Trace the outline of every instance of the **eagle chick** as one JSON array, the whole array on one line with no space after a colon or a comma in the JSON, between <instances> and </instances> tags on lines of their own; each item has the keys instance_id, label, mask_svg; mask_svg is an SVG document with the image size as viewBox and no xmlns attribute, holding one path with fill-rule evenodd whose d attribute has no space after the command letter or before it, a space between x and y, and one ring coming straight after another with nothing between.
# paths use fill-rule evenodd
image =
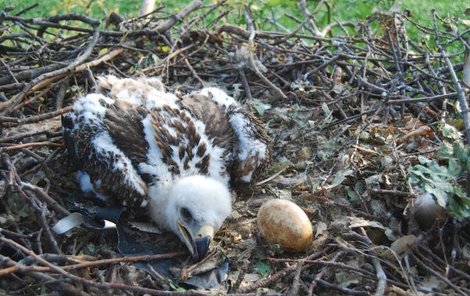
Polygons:
<instances>
[{"instance_id":1,"label":"eagle chick","mask_svg":"<svg viewBox=\"0 0 470 296\"><path fill-rule=\"evenodd\" d=\"M171 93L165 92L163 84L155 78L121 79L114 76L105 76L98 79L100 87L106 91L106 95L95 93L79 98L73 105L73 111L63 118L64 140L71 159L79 169L89 175L99 196L104 196L108 204L119 203L126 206L134 215L138 215L142 207L147 208L150 216L159 226L174 232L185 245L195 259L201 259L208 249L211 239L231 212L231 202L230 185L251 184L270 161L272 141L261 123L250 110L246 109L220 89L211 87L194 92L180 98Z\"/></svg>"}]
</instances>

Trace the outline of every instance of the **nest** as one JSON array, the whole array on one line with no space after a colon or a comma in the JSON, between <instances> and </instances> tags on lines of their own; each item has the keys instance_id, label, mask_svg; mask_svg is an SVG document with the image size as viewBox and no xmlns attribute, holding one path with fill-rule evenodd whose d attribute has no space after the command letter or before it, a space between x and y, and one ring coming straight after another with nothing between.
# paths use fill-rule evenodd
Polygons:
<instances>
[{"instance_id":1,"label":"nest","mask_svg":"<svg viewBox=\"0 0 470 296\"><path fill-rule=\"evenodd\" d=\"M417 191L409 182L407 170L423 155L434 159L442 136L436 125L446 119L459 118L464 122L456 126L470 138L466 92L468 73L461 82L457 77L470 68L469 61L462 63L463 51L469 48L464 35L441 29L446 22L433 13L433 29L415 23L406 13L376 13L364 22L356 24L334 23L319 30L306 6L300 6L305 16L296 29L288 33L259 31L249 9L245 10L246 28L222 23L231 10L225 3L201 7L201 1L195 1L173 16L160 11L129 21L111 14L104 27L89 17L71 14L33 20L5 10L0 14L0 122L1 126L0 233L0 290L8 294L45 295L54 292L76 295L129 294L167 295L176 284L154 279L131 264L180 255L173 253L150 256L123 256L117 252L115 233L78 230L66 235L56 235L50 227L69 213L64 201L71 193L80 194L64 153L60 116L70 111L73 101L96 88L95 76L106 74L129 77L141 75L160 77L171 91L181 95L204 86L217 85L255 109L275 139L273 164L252 195L238 197L232 214L216 237L217 247L232 261L228 278L218 290L239 295L276 294L305 295L329 293L333 290L347 295L436 293L470 295L470 242L468 221L451 219L426 231L419 230L410 213ZM303 253L291 254L263 242L256 233L256 212L263 201L273 197L290 199L300 205L312 221L316 233L312 246ZM432 35L435 49L409 41L406 27ZM200 295L208 292L188 291Z\"/></svg>"}]
</instances>

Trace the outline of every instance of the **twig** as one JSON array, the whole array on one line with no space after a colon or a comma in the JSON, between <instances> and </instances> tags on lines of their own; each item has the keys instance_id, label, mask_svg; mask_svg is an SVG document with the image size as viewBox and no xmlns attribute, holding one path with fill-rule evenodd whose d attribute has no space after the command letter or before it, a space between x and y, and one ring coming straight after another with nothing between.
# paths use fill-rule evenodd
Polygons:
<instances>
[{"instance_id":1,"label":"twig","mask_svg":"<svg viewBox=\"0 0 470 296\"><path fill-rule=\"evenodd\" d=\"M2 164L10 173L12 180L10 180L11 183L16 182L16 187L21 190L24 189L31 192L35 193L39 198L50 206L55 210L60 213L64 215L69 215L70 213L65 209L61 206L53 199L39 187L26 182L22 182L16 172L16 170L10 159L10 157L6 154L2 154L1 157ZM9 185L14 185L13 183Z\"/></svg>"},{"instance_id":2,"label":"twig","mask_svg":"<svg viewBox=\"0 0 470 296\"><path fill-rule=\"evenodd\" d=\"M340 53L336 54L332 57L317 67L309 71L305 74L304 73L304 78L307 79L314 74L315 74L322 69L333 63L341 56L338 54Z\"/></svg>"},{"instance_id":3,"label":"twig","mask_svg":"<svg viewBox=\"0 0 470 296\"><path fill-rule=\"evenodd\" d=\"M40 271L36 271L29 266L23 265L14 261L11 259L0 254L0 263L10 267L5 268L0 271L0 276L5 275L11 274L13 272L18 272L23 273L30 276L38 281L43 283L44 286L49 286L57 292L62 292L68 295L86 296L90 295L74 287L62 279L57 279Z\"/></svg>"},{"instance_id":4,"label":"twig","mask_svg":"<svg viewBox=\"0 0 470 296\"><path fill-rule=\"evenodd\" d=\"M253 52L255 48L254 44L254 40L256 35L256 31L254 25L254 23L251 12L247 5L245 8L245 15L248 29L250 33L248 37L248 41L249 45L248 54L249 65L250 69L254 71L257 76L262 79L264 83L265 83L272 89L275 94L281 98L286 99L287 97L281 90L268 79L262 73L257 65L258 61L255 61L254 52Z\"/></svg>"},{"instance_id":5,"label":"twig","mask_svg":"<svg viewBox=\"0 0 470 296\"><path fill-rule=\"evenodd\" d=\"M328 268L324 267L315 277L313 281L311 283L308 289L308 294L309 296L313 295L314 292L317 286L317 282L321 280L328 270ZM339 253L338 251L330 261L328 261L328 264L338 264L336 261L345 253L344 251L340 251ZM315 263L318 263L318 260L316 260Z\"/></svg>"},{"instance_id":6,"label":"twig","mask_svg":"<svg viewBox=\"0 0 470 296\"><path fill-rule=\"evenodd\" d=\"M11 136L1 138L0 140L0 144L6 143L10 143L23 140L25 138L46 134L50 132L50 128L46 128L48 129L34 130L23 133L16 134Z\"/></svg>"},{"instance_id":7,"label":"twig","mask_svg":"<svg viewBox=\"0 0 470 296\"><path fill-rule=\"evenodd\" d=\"M61 266L62 269L67 270L75 270L87 268L126 262L142 262L158 260L172 258L187 254L184 252L171 252L169 253L153 255L131 256L120 257L116 258L105 259L90 261L74 264ZM49 267L44 266L29 266L32 270L40 272L50 272L54 270ZM6 269L0 270L0 275L4 275L16 272L18 268L10 268ZM63 258L58 260L62 260L68 256L62 255ZM21 261L25 261L24 259Z\"/></svg>"},{"instance_id":8,"label":"twig","mask_svg":"<svg viewBox=\"0 0 470 296\"><path fill-rule=\"evenodd\" d=\"M464 123L465 128L466 140L467 145L470 145L470 113L466 98L465 97L465 92L462 87L456 74L453 66L446 52L440 43L438 39L439 37L437 29L437 25L435 20L437 16L436 12L433 10L433 15L435 30L435 38L436 44L447 66L453 82L456 89L458 99L461 109L461 113ZM467 193L470 194L470 192Z\"/></svg>"},{"instance_id":9,"label":"twig","mask_svg":"<svg viewBox=\"0 0 470 296\"><path fill-rule=\"evenodd\" d=\"M240 79L243 86L243 87L247 101L252 101L253 99L249 85L248 81L247 80L246 75L243 68L240 68L239 71Z\"/></svg>"},{"instance_id":10,"label":"twig","mask_svg":"<svg viewBox=\"0 0 470 296\"><path fill-rule=\"evenodd\" d=\"M400 197L408 197L412 196L412 194L408 192L401 191L395 190L379 189L373 188L368 189L368 191L375 194L379 194L383 196L385 194Z\"/></svg>"},{"instance_id":11,"label":"twig","mask_svg":"<svg viewBox=\"0 0 470 296\"><path fill-rule=\"evenodd\" d=\"M262 185L271 181L284 172L284 171L288 169L290 167L285 167L283 168L269 177L263 180L256 183L256 186L258 186Z\"/></svg>"},{"instance_id":12,"label":"twig","mask_svg":"<svg viewBox=\"0 0 470 296\"><path fill-rule=\"evenodd\" d=\"M5 63L3 59L0 59L0 61L5 68L6 68L8 73L13 79L16 84L20 84L19 83L15 76L12 72L9 66Z\"/></svg>"},{"instance_id":13,"label":"twig","mask_svg":"<svg viewBox=\"0 0 470 296\"><path fill-rule=\"evenodd\" d=\"M468 295L468 293L463 291L461 288L453 283L447 278L440 273L431 268L430 268L422 261L417 257L414 257L419 266L423 268L428 272L442 281L457 292L458 294L463 295Z\"/></svg>"},{"instance_id":14,"label":"twig","mask_svg":"<svg viewBox=\"0 0 470 296\"><path fill-rule=\"evenodd\" d=\"M305 262L303 261L305 260L302 260L298 261L296 269L294 274L292 286L291 287L287 294L289 296L294 296L299 294L300 282L301 278L300 277L302 272L302 268Z\"/></svg>"},{"instance_id":15,"label":"twig","mask_svg":"<svg viewBox=\"0 0 470 296\"><path fill-rule=\"evenodd\" d=\"M0 123L5 126L9 125L4 123L11 123L15 125L19 125L31 123L36 123L45 120L50 119L69 112L72 110L72 106L68 106L58 110L50 112L24 118L8 117L1 117L0 115ZM5 138L1 138L3 139L0 139L0 143L2 143L10 142L5 140Z\"/></svg>"},{"instance_id":16,"label":"twig","mask_svg":"<svg viewBox=\"0 0 470 296\"><path fill-rule=\"evenodd\" d=\"M200 0L195 0L192 2L175 15L171 17L167 20L159 25L155 30L161 33L165 32L166 31L176 24L177 21L180 21L193 11L200 7L202 5L202 1Z\"/></svg>"},{"instance_id":17,"label":"twig","mask_svg":"<svg viewBox=\"0 0 470 296\"><path fill-rule=\"evenodd\" d=\"M55 265L42 258L33 252L12 240L0 236L0 241L1 241L17 249L23 253L34 258L38 262L48 267L55 272L56 272L77 283L97 288L102 290L106 290L110 289L115 290L121 290L130 291L138 293L146 293L152 295L164 295L162 296L171 295L171 296L178 295L189 295L202 296L206 295L205 293L196 291L187 291L183 294L180 292L162 291L136 286L131 286L123 284L115 283L101 283L88 280L72 274L66 271L61 267Z\"/></svg>"},{"instance_id":18,"label":"twig","mask_svg":"<svg viewBox=\"0 0 470 296\"><path fill-rule=\"evenodd\" d=\"M202 80L194 69L189 62L188 59L184 59L184 61L190 70L194 77L195 78L196 78L203 88L205 85L205 84L203 80Z\"/></svg>"},{"instance_id":19,"label":"twig","mask_svg":"<svg viewBox=\"0 0 470 296\"><path fill-rule=\"evenodd\" d=\"M362 296L371 295L367 292L363 291L359 291L351 289L341 287L337 285L332 284L324 280L320 279L318 280L318 284L327 288L329 289L327 290L335 290L345 294L346 295L353 295Z\"/></svg>"},{"instance_id":20,"label":"twig","mask_svg":"<svg viewBox=\"0 0 470 296\"><path fill-rule=\"evenodd\" d=\"M385 295L386 290L387 286L387 276L378 258L372 258L372 262L376 271L377 278L378 280L377 287L375 293L376 296L380 296Z\"/></svg>"},{"instance_id":21,"label":"twig","mask_svg":"<svg viewBox=\"0 0 470 296\"><path fill-rule=\"evenodd\" d=\"M304 19L308 22L306 23L309 24L309 29L315 37L316 36L324 37L324 36L317 26L313 20L311 15L308 10L307 6L307 2L304 0L299 0L299 5L304 15ZM325 1L320 1L319 5L318 3L317 6L318 7Z\"/></svg>"},{"instance_id":22,"label":"twig","mask_svg":"<svg viewBox=\"0 0 470 296\"><path fill-rule=\"evenodd\" d=\"M20 150L25 148L38 147L46 146L53 147L61 147L64 145L48 141L43 141L45 142L33 142L22 144L18 144L5 147L0 147L0 152L5 152L9 151Z\"/></svg>"},{"instance_id":23,"label":"twig","mask_svg":"<svg viewBox=\"0 0 470 296\"><path fill-rule=\"evenodd\" d=\"M451 76L452 80L454 83L456 90L459 103L461 107L461 113L464 123L465 128L466 140L467 145L470 145L470 113L466 98L465 97L465 92L460 84L451 62L445 50L438 44L438 46L449 69Z\"/></svg>"},{"instance_id":24,"label":"twig","mask_svg":"<svg viewBox=\"0 0 470 296\"><path fill-rule=\"evenodd\" d=\"M411 103L426 102L430 102L436 100L440 100L457 97L457 93L455 92L451 92L453 93L442 94L428 97L416 98L393 99L388 100L387 104L394 104Z\"/></svg>"},{"instance_id":25,"label":"twig","mask_svg":"<svg viewBox=\"0 0 470 296\"><path fill-rule=\"evenodd\" d=\"M257 289L263 287L265 287L278 280L289 274L297 269L297 265L293 265L288 267L283 270L276 273L260 280L253 284L238 289L237 293L246 293ZM324 254L330 250L327 248L323 250L312 254L303 259L306 260L313 260L320 257ZM311 265L303 265L301 269L307 268Z\"/></svg>"},{"instance_id":26,"label":"twig","mask_svg":"<svg viewBox=\"0 0 470 296\"><path fill-rule=\"evenodd\" d=\"M39 5L38 3L35 3L27 7L15 14L15 16L18 16L23 14L31 10Z\"/></svg>"},{"instance_id":27,"label":"twig","mask_svg":"<svg viewBox=\"0 0 470 296\"><path fill-rule=\"evenodd\" d=\"M77 57L74 61L65 67L54 71L45 73L32 80L20 93L8 101L6 102L0 102L0 111L5 111L6 114L9 114L17 103L24 99L24 98L33 87L33 86L42 81L47 79L67 72L72 70L80 64L84 62L91 54L93 49L97 43L99 37L98 22L92 24L95 26L93 33L92 39L85 49L82 54Z\"/></svg>"},{"instance_id":28,"label":"twig","mask_svg":"<svg viewBox=\"0 0 470 296\"><path fill-rule=\"evenodd\" d=\"M20 182L20 187L27 191L29 191L36 194L37 197L48 204L50 207L59 213L65 216L70 214L70 212L64 208L56 201L51 197L41 188L35 185L25 182Z\"/></svg>"}]
</instances>

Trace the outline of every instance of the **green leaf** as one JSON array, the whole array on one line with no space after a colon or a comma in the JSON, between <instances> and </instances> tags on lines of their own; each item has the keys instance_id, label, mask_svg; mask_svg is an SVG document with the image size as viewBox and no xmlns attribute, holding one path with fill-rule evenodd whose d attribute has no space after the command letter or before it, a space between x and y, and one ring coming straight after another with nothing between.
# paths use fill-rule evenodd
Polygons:
<instances>
[{"instance_id":1,"label":"green leaf","mask_svg":"<svg viewBox=\"0 0 470 296\"><path fill-rule=\"evenodd\" d=\"M459 140L461 137L461 133L453 126L445 123L441 130L444 137L445 137L452 140Z\"/></svg>"},{"instance_id":2,"label":"green leaf","mask_svg":"<svg viewBox=\"0 0 470 296\"><path fill-rule=\"evenodd\" d=\"M352 189L348 186L346 188L348 197L349 197L350 202L354 205L355 205L359 204L360 200L360 198L358 194Z\"/></svg>"},{"instance_id":3,"label":"green leaf","mask_svg":"<svg viewBox=\"0 0 470 296\"><path fill-rule=\"evenodd\" d=\"M174 290L179 292L183 292L187 291L186 289L180 286L176 283L172 281L168 281L169 286Z\"/></svg>"},{"instance_id":4,"label":"green leaf","mask_svg":"<svg viewBox=\"0 0 470 296\"><path fill-rule=\"evenodd\" d=\"M270 109L271 107L271 105L263 103L260 101L256 99L253 99L252 104L253 108L255 109L260 116L263 116L266 110Z\"/></svg>"},{"instance_id":5,"label":"green leaf","mask_svg":"<svg viewBox=\"0 0 470 296\"><path fill-rule=\"evenodd\" d=\"M446 159L452 157L453 153L454 155L454 150L453 145L447 142L444 142L439 149L438 153L438 157L442 159Z\"/></svg>"},{"instance_id":6,"label":"green leaf","mask_svg":"<svg viewBox=\"0 0 470 296\"><path fill-rule=\"evenodd\" d=\"M470 217L470 198L466 196L466 193L460 188L456 188L454 198L450 199L449 201L449 205L448 207L451 214L453 216L457 218L466 218Z\"/></svg>"},{"instance_id":7,"label":"green leaf","mask_svg":"<svg viewBox=\"0 0 470 296\"><path fill-rule=\"evenodd\" d=\"M425 191L431 193L435 196L437 204L444 208L447 206L447 201L448 197L446 193L442 190L432 186L429 186L429 184L426 184L425 187Z\"/></svg>"},{"instance_id":8,"label":"green leaf","mask_svg":"<svg viewBox=\"0 0 470 296\"><path fill-rule=\"evenodd\" d=\"M431 161L430 159L424 156L420 155L418 157L418 162L419 160L420 164L424 165L430 163Z\"/></svg>"},{"instance_id":9,"label":"green leaf","mask_svg":"<svg viewBox=\"0 0 470 296\"><path fill-rule=\"evenodd\" d=\"M274 7L282 5L284 2L284 0L268 0L266 3L267 6Z\"/></svg>"},{"instance_id":10,"label":"green leaf","mask_svg":"<svg viewBox=\"0 0 470 296\"><path fill-rule=\"evenodd\" d=\"M461 171L461 168L456 159L449 159L449 163L447 168L450 175L455 177L456 176L460 175Z\"/></svg>"},{"instance_id":11,"label":"green leaf","mask_svg":"<svg viewBox=\"0 0 470 296\"><path fill-rule=\"evenodd\" d=\"M328 123L332 122L333 118L333 111L331 110L330 109L326 103L322 103L321 107L323 112L325 116L325 118L323 120L327 123Z\"/></svg>"},{"instance_id":12,"label":"green leaf","mask_svg":"<svg viewBox=\"0 0 470 296\"><path fill-rule=\"evenodd\" d=\"M268 275L271 271L271 267L266 263L261 261L257 261L254 267L257 273L263 276L263 277Z\"/></svg>"},{"instance_id":13,"label":"green leaf","mask_svg":"<svg viewBox=\"0 0 470 296\"><path fill-rule=\"evenodd\" d=\"M418 156L419 164L415 165L409 168L409 179L412 184L420 188L420 190L434 194L437 203L441 206L446 207L452 217L459 219L470 216L470 199L463 188L459 183L458 180L465 176L470 168L470 147L463 144L462 140L460 140L460 135L456 136L459 133L451 126L445 125L442 129L443 134L448 138L458 139L452 143L444 142L439 149L437 156L440 160L447 160L441 164L441 163L423 156Z\"/></svg>"}]
</instances>

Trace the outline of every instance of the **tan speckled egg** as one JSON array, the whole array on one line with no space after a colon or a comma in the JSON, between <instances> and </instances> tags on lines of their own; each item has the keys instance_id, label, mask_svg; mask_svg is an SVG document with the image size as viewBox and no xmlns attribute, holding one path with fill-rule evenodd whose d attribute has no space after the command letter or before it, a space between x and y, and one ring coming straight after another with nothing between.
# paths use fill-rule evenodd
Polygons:
<instances>
[{"instance_id":1,"label":"tan speckled egg","mask_svg":"<svg viewBox=\"0 0 470 296\"><path fill-rule=\"evenodd\" d=\"M312 225L309 219L303 210L293 202L287 200L275 199L264 202L257 213L257 224L260 232L267 242L274 244L279 244L285 251L298 252L305 250L312 243L313 233Z\"/></svg>"}]
</instances>

